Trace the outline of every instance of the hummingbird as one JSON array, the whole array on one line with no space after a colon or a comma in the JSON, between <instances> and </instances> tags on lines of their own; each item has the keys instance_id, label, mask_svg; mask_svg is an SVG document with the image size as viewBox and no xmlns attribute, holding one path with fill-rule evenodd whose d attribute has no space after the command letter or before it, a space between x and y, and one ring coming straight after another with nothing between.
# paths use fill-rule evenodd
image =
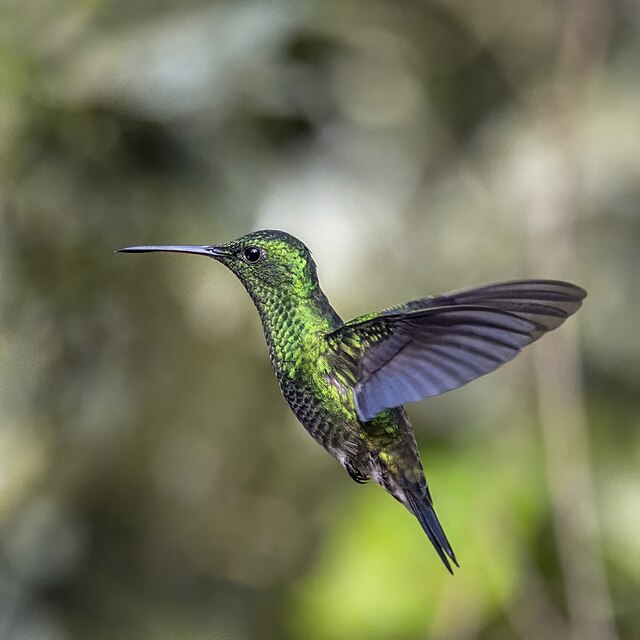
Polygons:
<instances>
[{"instance_id":1,"label":"hummingbird","mask_svg":"<svg viewBox=\"0 0 640 640\"><path fill-rule=\"evenodd\" d=\"M450 391L492 371L516 356L521 349L556 327L578 310L587 292L568 282L552 280L519 280L496 283L418 299L343 322L320 287L316 265L308 248L297 238L283 231L258 230L221 245L136 246L119 249L123 252L174 252L207 256L226 266L237 276L253 300L260 317L270 357L284 399L308 433L336 459L357 484L373 479L415 516L449 573L459 563L437 517L421 461L414 431L403 405Z\"/></svg>"}]
</instances>

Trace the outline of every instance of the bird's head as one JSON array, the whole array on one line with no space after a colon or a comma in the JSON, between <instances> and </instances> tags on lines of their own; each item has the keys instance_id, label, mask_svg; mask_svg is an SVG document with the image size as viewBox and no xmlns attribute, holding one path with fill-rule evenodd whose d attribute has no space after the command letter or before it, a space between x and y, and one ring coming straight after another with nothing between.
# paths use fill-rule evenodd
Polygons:
<instances>
[{"instance_id":1,"label":"bird's head","mask_svg":"<svg viewBox=\"0 0 640 640\"><path fill-rule=\"evenodd\" d=\"M300 240L285 232L273 230L261 230L246 235L221 245L181 245L159 246L138 246L123 248L120 252L176 252L207 256L220 262L236 274L252 297L257 301L279 295L290 297L304 298L314 295L318 287L316 267L310 252Z\"/></svg>"}]
</instances>

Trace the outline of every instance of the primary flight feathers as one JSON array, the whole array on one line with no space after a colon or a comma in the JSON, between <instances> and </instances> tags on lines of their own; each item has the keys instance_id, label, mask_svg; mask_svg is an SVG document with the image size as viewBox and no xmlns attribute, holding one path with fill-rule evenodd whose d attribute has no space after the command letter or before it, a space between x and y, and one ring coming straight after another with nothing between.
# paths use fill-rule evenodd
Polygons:
<instances>
[{"instance_id":1,"label":"primary flight feathers","mask_svg":"<svg viewBox=\"0 0 640 640\"><path fill-rule=\"evenodd\" d=\"M567 282L545 280L523 280L488 285L418 300L384 311L373 317L356 318L335 331L327 338L332 348L350 356L341 360L350 370L342 372L356 383L353 388L357 414L361 421L369 421L382 411L450 391L494 370L517 355L520 350L560 324L580 307L586 293L583 289Z\"/></svg>"}]
</instances>

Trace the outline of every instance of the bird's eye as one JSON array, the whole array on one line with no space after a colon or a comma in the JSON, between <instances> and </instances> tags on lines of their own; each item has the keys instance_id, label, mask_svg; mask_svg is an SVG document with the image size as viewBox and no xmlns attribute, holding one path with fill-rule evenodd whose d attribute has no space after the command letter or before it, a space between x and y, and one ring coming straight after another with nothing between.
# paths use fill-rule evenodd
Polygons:
<instances>
[{"instance_id":1,"label":"bird's eye","mask_svg":"<svg viewBox=\"0 0 640 640\"><path fill-rule=\"evenodd\" d=\"M252 264L257 263L262 257L262 251L258 247L252 246L244 249L243 254L245 261Z\"/></svg>"}]
</instances>

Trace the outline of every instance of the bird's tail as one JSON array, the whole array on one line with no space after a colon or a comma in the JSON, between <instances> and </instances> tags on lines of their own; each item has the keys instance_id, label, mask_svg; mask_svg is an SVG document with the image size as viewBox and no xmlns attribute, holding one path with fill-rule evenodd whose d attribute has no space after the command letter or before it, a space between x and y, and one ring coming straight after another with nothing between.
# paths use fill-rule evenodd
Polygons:
<instances>
[{"instance_id":1,"label":"bird's tail","mask_svg":"<svg viewBox=\"0 0 640 640\"><path fill-rule=\"evenodd\" d=\"M449 542L440 524L434 509L427 487L421 483L414 483L404 488L405 503L409 510L415 515L448 571L453 574L449 559L459 568L459 565Z\"/></svg>"}]
</instances>

